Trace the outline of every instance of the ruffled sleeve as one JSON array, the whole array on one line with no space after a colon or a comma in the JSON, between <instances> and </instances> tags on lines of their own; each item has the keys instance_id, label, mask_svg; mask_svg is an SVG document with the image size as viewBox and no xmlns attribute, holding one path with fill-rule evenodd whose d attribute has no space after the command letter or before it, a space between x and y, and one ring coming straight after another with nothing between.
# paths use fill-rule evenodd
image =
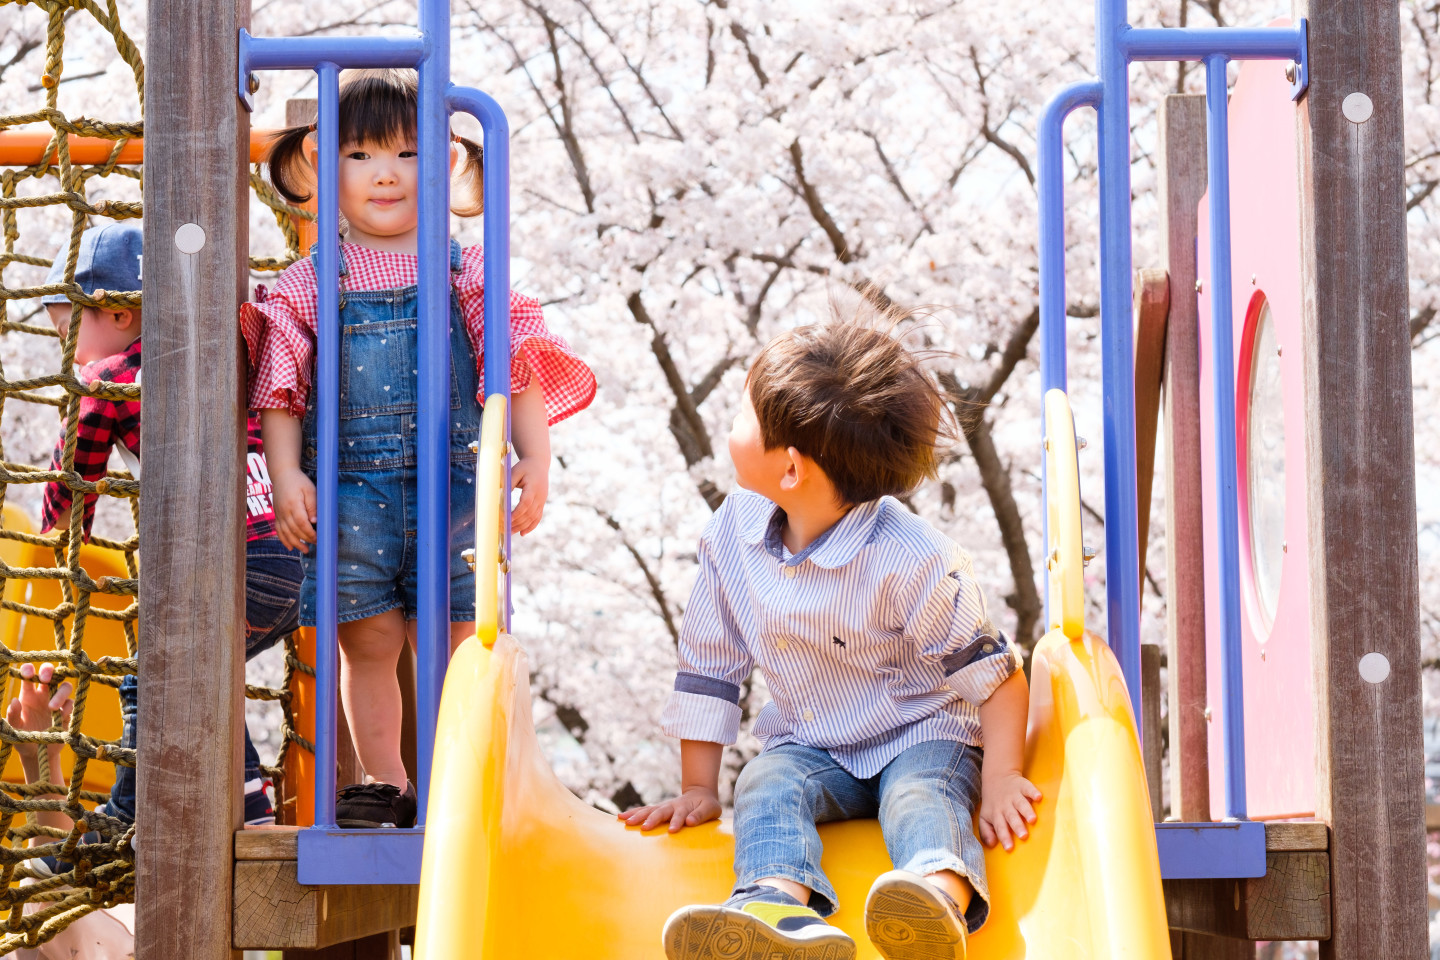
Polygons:
<instances>
[{"instance_id":1,"label":"ruffled sleeve","mask_svg":"<svg viewBox=\"0 0 1440 960\"><path fill-rule=\"evenodd\" d=\"M592 402L596 392L596 379L593 372L573 351L563 338L547 329L539 301L512 291L510 295L511 388L517 393L529 388L533 376L543 388L548 423L552 425L582 410ZM463 251L463 266L457 287L468 333L477 358L480 387L477 400L483 403L485 393L483 366L484 319L483 314L483 254L478 246Z\"/></svg>"},{"instance_id":2,"label":"ruffled sleeve","mask_svg":"<svg viewBox=\"0 0 1440 960\"><path fill-rule=\"evenodd\" d=\"M315 279L311 261L307 258L294 264L282 274L273 292L261 302L249 302L241 305L239 319L248 354L249 405L252 410L284 409L298 419L304 417L313 380L315 337Z\"/></svg>"}]
</instances>

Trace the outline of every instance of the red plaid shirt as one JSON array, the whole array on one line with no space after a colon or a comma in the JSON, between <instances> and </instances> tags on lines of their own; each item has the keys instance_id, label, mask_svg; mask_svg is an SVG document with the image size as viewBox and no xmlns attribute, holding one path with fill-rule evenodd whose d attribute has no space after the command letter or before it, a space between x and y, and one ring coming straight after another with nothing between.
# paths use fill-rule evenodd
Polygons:
<instances>
[{"instance_id":1,"label":"red plaid shirt","mask_svg":"<svg viewBox=\"0 0 1440 960\"><path fill-rule=\"evenodd\" d=\"M286 269L263 302L242 304L239 317L250 360L250 406L254 409L286 409L296 418L304 417L313 381L317 322L317 282L312 259L306 257ZM596 389L595 375L562 338L546 329L539 302L511 291L512 391L526 390L533 374L542 384L548 420L552 424L584 409L593 399ZM417 284L417 256L379 251L345 242L341 247L348 272L344 282L346 290L393 290ZM477 400L483 403L483 251L474 245L462 251L462 270L453 279L481 379Z\"/></svg>"},{"instance_id":2,"label":"red plaid shirt","mask_svg":"<svg viewBox=\"0 0 1440 960\"><path fill-rule=\"evenodd\" d=\"M118 442L138 457L140 446L140 404L138 400L113 401L83 396L80 401L74 469L81 479L93 483L104 477L112 448ZM141 341L138 337L126 350L86 366L80 373L80 379L88 384L97 380L124 384L135 383L139 377L141 365ZM73 501L70 490L63 483L51 481L46 487L42 513L42 531L50 531L60 517L68 512ZM89 536L98 494L86 494L84 513L84 535ZM63 426L52 457L51 470L61 470L65 431Z\"/></svg>"},{"instance_id":3,"label":"red plaid shirt","mask_svg":"<svg viewBox=\"0 0 1440 960\"><path fill-rule=\"evenodd\" d=\"M114 401L85 397L80 402L74 470L83 480L93 483L105 476L111 451L117 442L139 458L140 453L140 400ZM247 542L275 536L269 477L262 446L259 417L251 414L248 424L247 453ZM81 371L80 378L86 382L136 383L141 371L141 340L137 338L125 351L89 365ZM73 502L70 489L60 482L49 482L46 487L42 511L42 531L50 531L60 517L67 514ZM83 533L88 540L93 523L97 494L86 494ZM51 470L61 470L64 436L63 427L51 461Z\"/></svg>"}]
</instances>

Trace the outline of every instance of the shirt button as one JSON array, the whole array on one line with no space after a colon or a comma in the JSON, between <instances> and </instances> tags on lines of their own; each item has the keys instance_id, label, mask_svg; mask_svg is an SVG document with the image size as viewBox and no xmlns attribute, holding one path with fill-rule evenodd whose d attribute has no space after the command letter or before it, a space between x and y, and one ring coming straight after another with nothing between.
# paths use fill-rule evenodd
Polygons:
<instances>
[{"instance_id":1,"label":"shirt button","mask_svg":"<svg viewBox=\"0 0 1440 960\"><path fill-rule=\"evenodd\" d=\"M783 651L787 650L789 645L788 641L784 639L778 640L776 645L779 650Z\"/></svg>"},{"instance_id":2,"label":"shirt button","mask_svg":"<svg viewBox=\"0 0 1440 960\"><path fill-rule=\"evenodd\" d=\"M982 646L982 651L987 654L992 652L994 648L992 644L987 643Z\"/></svg>"},{"instance_id":3,"label":"shirt button","mask_svg":"<svg viewBox=\"0 0 1440 960\"><path fill-rule=\"evenodd\" d=\"M807 722L813 721L814 715L812 711L806 708L802 715L804 720Z\"/></svg>"},{"instance_id":4,"label":"shirt button","mask_svg":"<svg viewBox=\"0 0 1440 960\"><path fill-rule=\"evenodd\" d=\"M787 565L783 568L784 572L784 576L789 579L793 579L797 574L797 569L795 566Z\"/></svg>"}]
</instances>

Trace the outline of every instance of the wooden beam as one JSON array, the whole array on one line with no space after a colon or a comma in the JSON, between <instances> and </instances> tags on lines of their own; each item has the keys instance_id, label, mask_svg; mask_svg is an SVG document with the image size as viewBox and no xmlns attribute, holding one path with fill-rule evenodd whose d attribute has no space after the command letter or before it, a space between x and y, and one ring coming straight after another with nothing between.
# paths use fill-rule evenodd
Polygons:
<instances>
[{"instance_id":1,"label":"wooden beam","mask_svg":"<svg viewBox=\"0 0 1440 960\"><path fill-rule=\"evenodd\" d=\"M1162 756L1163 748L1160 717L1160 679L1159 675L1161 654L1159 645L1146 643L1141 645L1142 714L1142 733L1143 759L1151 805L1152 819L1158 821L1162 819Z\"/></svg>"},{"instance_id":2,"label":"wooden beam","mask_svg":"<svg viewBox=\"0 0 1440 960\"><path fill-rule=\"evenodd\" d=\"M1308 821L1304 822L1277 821L1266 823L1266 851L1324 851L1329 849L1329 830L1327 825L1321 822Z\"/></svg>"},{"instance_id":3,"label":"wooden beam","mask_svg":"<svg viewBox=\"0 0 1440 960\"><path fill-rule=\"evenodd\" d=\"M399 931L392 931L387 934L379 934L317 950L286 950L282 952L283 960L401 960L402 956Z\"/></svg>"},{"instance_id":4,"label":"wooden beam","mask_svg":"<svg viewBox=\"0 0 1440 960\"><path fill-rule=\"evenodd\" d=\"M1170 291L1165 345L1164 398L1167 556L1167 632L1171 790L1171 815L1187 822L1210 821L1205 640L1204 550L1201 473L1198 312L1195 290L1196 268L1197 205L1205 189L1207 173L1204 96L1171 94L1160 104L1161 235Z\"/></svg>"},{"instance_id":5,"label":"wooden beam","mask_svg":"<svg viewBox=\"0 0 1440 960\"><path fill-rule=\"evenodd\" d=\"M1328 854L1323 851L1278 851L1266 853L1267 872L1264 877L1238 880L1172 880L1164 882L1168 921L1170 928L1204 935L1252 940L1320 940L1330 937L1331 884Z\"/></svg>"},{"instance_id":6,"label":"wooden beam","mask_svg":"<svg viewBox=\"0 0 1440 960\"><path fill-rule=\"evenodd\" d=\"M274 950L313 950L392 931L415 924L420 890L416 885L351 885L316 887L298 884L295 860L251 860L234 862L233 946L237 949Z\"/></svg>"},{"instance_id":7,"label":"wooden beam","mask_svg":"<svg viewBox=\"0 0 1440 960\"><path fill-rule=\"evenodd\" d=\"M244 294L248 251L248 116L236 98L237 29L249 23L249 0L147 0L146 98L143 419L146 492L140 503L141 618L139 623L138 822L136 955L149 960L230 960L232 834L242 821L241 791L243 703L245 403L236 305Z\"/></svg>"},{"instance_id":8,"label":"wooden beam","mask_svg":"<svg viewBox=\"0 0 1440 960\"><path fill-rule=\"evenodd\" d=\"M298 828L291 826L263 826L259 827L246 827L234 832L234 859L238 861L261 860L298 860Z\"/></svg>"},{"instance_id":9,"label":"wooden beam","mask_svg":"<svg viewBox=\"0 0 1440 960\"><path fill-rule=\"evenodd\" d=\"M1156 436L1159 423L1168 309L1170 297L1168 271L1150 268L1136 271L1134 287L1136 326L1134 333L1134 374L1137 474L1137 510L1139 545L1139 567L1143 591L1156 451Z\"/></svg>"},{"instance_id":10,"label":"wooden beam","mask_svg":"<svg viewBox=\"0 0 1440 960\"><path fill-rule=\"evenodd\" d=\"M1403 138L1400 12L1397 4L1308 0L1310 85L1299 109L1306 474L1316 721L1317 816L1332 826L1333 937L1321 947L1320 958L1428 958L1416 518Z\"/></svg>"},{"instance_id":11,"label":"wooden beam","mask_svg":"<svg viewBox=\"0 0 1440 960\"><path fill-rule=\"evenodd\" d=\"M1172 929L1170 933L1172 960L1254 960L1256 953L1255 944L1249 941L1207 936L1179 930Z\"/></svg>"}]
</instances>

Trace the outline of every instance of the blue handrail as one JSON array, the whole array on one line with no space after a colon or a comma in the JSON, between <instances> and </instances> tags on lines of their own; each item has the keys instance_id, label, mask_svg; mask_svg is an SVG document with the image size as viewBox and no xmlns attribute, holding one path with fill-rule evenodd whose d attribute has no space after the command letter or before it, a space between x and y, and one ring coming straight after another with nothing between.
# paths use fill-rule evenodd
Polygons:
<instances>
[{"instance_id":1,"label":"blue handrail","mask_svg":"<svg viewBox=\"0 0 1440 960\"><path fill-rule=\"evenodd\" d=\"M510 393L509 289L509 127L504 112L492 98L477 90L453 86L449 78L449 7L446 0L419 0L419 34L389 37L262 38L239 30L239 96L253 110L252 74L261 70L315 70L318 81L317 261L319 313L315 404L318 430L317 521L317 675L315 827L335 833L336 712L338 667L336 579L339 363L338 240L338 78L342 68L413 67L419 79L418 139L420 208L418 240L418 553L417 786L421 824L426 806L439 701L450 650L449 442L450 438L449 117L454 110L471 113L484 130L485 384L486 394ZM361 872L339 878L347 882L373 882L366 869L388 882L406 882L404 876L375 867L385 856L352 857ZM347 867L336 863L323 876L301 862L302 882L340 882L329 875ZM504 497L504 557L510 556L509 499ZM508 621L510 578L506 560L504 612ZM418 858L401 866L418 880Z\"/></svg>"},{"instance_id":2,"label":"blue handrail","mask_svg":"<svg viewBox=\"0 0 1440 960\"><path fill-rule=\"evenodd\" d=\"M1109 641L1122 668L1136 714L1141 712L1139 611L1141 578L1138 561L1131 285L1130 152L1128 66L1133 61L1202 60L1206 66L1211 244L1211 294L1215 384L1216 473L1218 502L1219 586L1221 597L1221 651L1226 820L1246 818L1243 686L1240 652L1238 514L1236 499L1235 403L1232 367L1232 328L1226 68L1232 59L1289 59L1298 63L1293 94L1298 98L1309 81L1305 20L1292 27L1135 29L1127 23L1126 0L1096 0L1098 81L1073 85L1050 101L1039 128L1041 390L1066 387L1062 140L1063 120L1078 106L1095 106L1099 115L1101 320L1108 616Z\"/></svg>"}]
</instances>

